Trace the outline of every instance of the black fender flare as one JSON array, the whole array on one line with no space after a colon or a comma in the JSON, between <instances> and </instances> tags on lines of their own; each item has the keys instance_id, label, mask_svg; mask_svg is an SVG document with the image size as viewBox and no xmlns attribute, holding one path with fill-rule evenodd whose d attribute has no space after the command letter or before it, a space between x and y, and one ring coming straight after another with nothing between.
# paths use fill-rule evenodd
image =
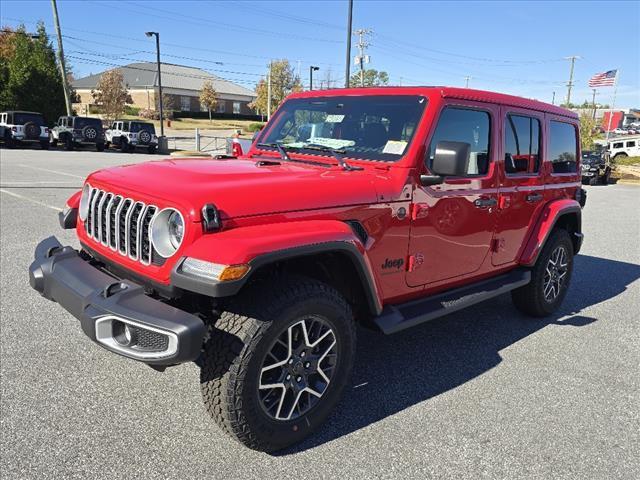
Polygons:
<instances>
[{"instance_id":1,"label":"black fender flare","mask_svg":"<svg viewBox=\"0 0 640 480\"><path fill-rule=\"evenodd\" d=\"M270 252L259 255L249 261L250 269L249 274L239 280L222 282L200 279L184 274L180 268L186 257L182 257L176 264L171 273L171 284L178 288L212 297L226 297L236 295L250 279L254 273L262 267L286 260L323 253L338 253L345 254L351 261L357 273L364 291L368 308L371 315L376 316L382 312L382 306L371 270L357 246L351 242L343 241L332 241L300 246Z\"/></svg>"}]
</instances>

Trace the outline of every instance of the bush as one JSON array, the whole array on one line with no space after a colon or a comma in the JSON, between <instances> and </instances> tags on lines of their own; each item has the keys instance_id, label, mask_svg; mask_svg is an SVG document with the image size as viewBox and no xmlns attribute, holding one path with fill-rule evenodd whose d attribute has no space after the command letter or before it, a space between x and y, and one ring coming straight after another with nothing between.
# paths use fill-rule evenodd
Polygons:
<instances>
[{"instance_id":1,"label":"bush","mask_svg":"<svg viewBox=\"0 0 640 480\"><path fill-rule=\"evenodd\" d=\"M265 124L260 122L261 123L251 123L246 127L246 131L251 133L259 131L263 128Z\"/></svg>"},{"instance_id":2,"label":"bush","mask_svg":"<svg viewBox=\"0 0 640 480\"><path fill-rule=\"evenodd\" d=\"M147 109L139 109L137 113L137 114L140 118L152 120L158 120L159 118L159 114L160 113L155 110Z\"/></svg>"},{"instance_id":3,"label":"bush","mask_svg":"<svg viewBox=\"0 0 640 480\"><path fill-rule=\"evenodd\" d=\"M125 114L134 116L138 116L141 109L139 107L135 107L127 105L126 107L125 105Z\"/></svg>"}]
</instances>

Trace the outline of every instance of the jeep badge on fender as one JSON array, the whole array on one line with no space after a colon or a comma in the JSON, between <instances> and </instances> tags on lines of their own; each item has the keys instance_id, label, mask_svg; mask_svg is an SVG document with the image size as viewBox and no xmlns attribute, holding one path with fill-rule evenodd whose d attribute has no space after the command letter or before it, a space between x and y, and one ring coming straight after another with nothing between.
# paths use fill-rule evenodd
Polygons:
<instances>
[{"instance_id":1,"label":"jeep badge on fender","mask_svg":"<svg viewBox=\"0 0 640 480\"><path fill-rule=\"evenodd\" d=\"M550 315L560 307L570 285L574 258L582 244L581 207L586 198L581 189L578 115L554 105L496 93L449 87L396 87L310 91L291 94L281 105L246 153L230 159L175 159L108 168L91 173L60 214L61 227L76 230L80 252L50 236L39 243L29 273L32 287L76 316L88 338L108 351L159 369L192 361L200 367L201 394L211 416L231 437L254 449L273 452L301 441L322 424L336 406L349 380L356 353L356 323L376 326L383 334L393 333L510 291L516 307L534 318ZM153 152L157 141L152 124L117 119L106 132L105 142L127 151L141 146Z\"/></svg>"}]
</instances>

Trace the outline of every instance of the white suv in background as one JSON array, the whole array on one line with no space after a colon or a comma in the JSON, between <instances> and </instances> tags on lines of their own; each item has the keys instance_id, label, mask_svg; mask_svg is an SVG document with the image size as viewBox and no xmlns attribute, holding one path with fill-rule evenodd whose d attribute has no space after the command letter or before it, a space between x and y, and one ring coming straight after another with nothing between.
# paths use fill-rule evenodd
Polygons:
<instances>
[{"instance_id":1,"label":"white suv in background","mask_svg":"<svg viewBox=\"0 0 640 480\"><path fill-rule=\"evenodd\" d=\"M46 126L44 118L42 114L34 112L18 111L7 111L0 113L0 140L2 140L7 148L13 148L24 143L39 143L42 149L49 149L49 130Z\"/></svg>"},{"instance_id":2,"label":"white suv in background","mask_svg":"<svg viewBox=\"0 0 640 480\"><path fill-rule=\"evenodd\" d=\"M105 135L107 148L112 145L119 148L124 152L130 152L138 148L145 148L151 154L155 153L158 145L158 138L155 132L154 124L140 121L120 120L116 120L111 124L110 128L106 130Z\"/></svg>"},{"instance_id":3,"label":"white suv in background","mask_svg":"<svg viewBox=\"0 0 640 480\"><path fill-rule=\"evenodd\" d=\"M620 138L609 141L609 145L608 148L611 160L622 157L635 157L640 156L640 136L636 136L632 138Z\"/></svg>"}]
</instances>

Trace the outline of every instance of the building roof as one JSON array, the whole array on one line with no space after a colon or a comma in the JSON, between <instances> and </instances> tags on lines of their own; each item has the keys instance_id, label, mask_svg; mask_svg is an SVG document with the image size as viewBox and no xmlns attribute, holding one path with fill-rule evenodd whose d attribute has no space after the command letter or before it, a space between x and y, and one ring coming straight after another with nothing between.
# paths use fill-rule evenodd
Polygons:
<instances>
[{"instance_id":1,"label":"building roof","mask_svg":"<svg viewBox=\"0 0 640 480\"><path fill-rule=\"evenodd\" d=\"M171 88L200 91L205 81L210 81L218 94L226 94L256 97L255 92L229 81L225 80L199 68L163 63L161 64L162 84L163 88ZM137 89L157 87L157 64L153 62L143 62L139 63L133 63L117 68L122 74L126 83L130 89ZM95 88L103 72L72 81L72 86L76 89L91 89Z\"/></svg>"}]
</instances>

